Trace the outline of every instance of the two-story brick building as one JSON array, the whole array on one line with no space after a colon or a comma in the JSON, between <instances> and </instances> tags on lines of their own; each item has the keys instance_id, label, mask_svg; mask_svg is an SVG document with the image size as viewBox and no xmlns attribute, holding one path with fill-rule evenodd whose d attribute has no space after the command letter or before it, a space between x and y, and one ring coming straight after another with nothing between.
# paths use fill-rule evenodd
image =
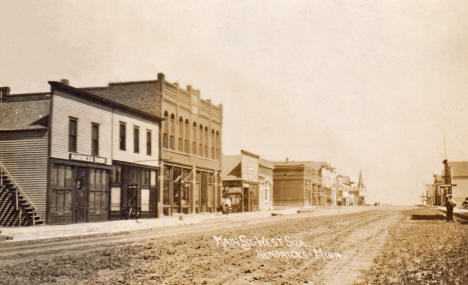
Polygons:
<instances>
[{"instance_id":1,"label":"two-story brick building","mask_svg":"<svg viewBox=\"0 0 468 285\"><path fill-rule=\"evenodd\" d=\"M315 206L336 205L336 170L326 162L304 161L288 161L274 162L274 198L273 200L274 206L282 207L293 206Z\"/></svg>"}]
</instances>

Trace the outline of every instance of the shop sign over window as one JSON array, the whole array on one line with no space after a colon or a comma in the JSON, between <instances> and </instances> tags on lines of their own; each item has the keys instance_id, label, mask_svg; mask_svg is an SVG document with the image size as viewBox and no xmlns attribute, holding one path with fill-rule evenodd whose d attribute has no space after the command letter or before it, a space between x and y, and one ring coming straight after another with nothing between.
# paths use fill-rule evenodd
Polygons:
<instances>
[{"instance_id":1,"label":"shop sign over window","mask_svg":"<svg viewBox=\"0 0 468 285\"><path fill-rule=\"evenodd\" d=\"M102 157L88 155L75 153L70 153L70 160L74 160L79 161L94 163L102 164L106 164L106 158Z\"/></svg>"}]
</instances>

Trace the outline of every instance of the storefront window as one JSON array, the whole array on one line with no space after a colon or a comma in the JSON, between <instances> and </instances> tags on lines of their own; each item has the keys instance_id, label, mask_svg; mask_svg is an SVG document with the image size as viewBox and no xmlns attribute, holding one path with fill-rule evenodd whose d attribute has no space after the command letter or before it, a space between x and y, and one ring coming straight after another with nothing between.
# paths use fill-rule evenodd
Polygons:
<instances>
[{"instance_id":1,"label":"storefront window","mask_svg":"<svg viewBox=\"0 0 468 285\"><path fill-rule=\"evenodd\" d=\"M175 205L179 205L180 199L180 191L182 170L180 167L176 167L174 168L173 179L173 185L174 183L173 190L173 202ZM176 181L177 179L177 183Z\"/></svg>"},{"instance_id":2,"label":"storefront window","mask_svg":"<svg viewBox=\"0 0 468 285\"><path fill-rule=\"evenodd\" d=\"M89 169L89 199L88 203L89 207L89 211L92 213L99 214L107 212L108 178L108 173L106 170L96 169Z\"/></svg>"},{"instance_id":3,"label":"storefront window","mask_svg":"<svg viewBox=\"0 0 468 285\"><path fill-rule=\"evenodd\" d=\"M141 211L145 212L149 212L150 196L150 190L148 189L142 189L141 192Z\"/></svg>"},{"instance_id":4,"label":"storefront window","mask_svg":"<svg viewBox=\"0 0 468 285\"><path fill-rule=\"evenodd\" d=\"M163 204L166 205L170 205L170 191L169 186L171 178L172 180L171 172L172 174L171 168L166 166L165 168L164 166L164 179L163 198Z\"/></svg>"},{"instance_id":5,"label":"storefront window","mask_svg":"<svg viewBox=\"0 0 468 285\"><path fill-rule=\"evenodd\" d=\"M95 204L95 192L91 192L90 190L89 195L89 209L91 212L95 212L96 209Z\"/></svg>"},{"instance_id":6,"label":"storefront window","mask_svg":"<svg viewBox=\"0 0 468 285\"><path fill-rule=\"evenodd\" d=\"M68 166L66 167L65 168L65 188L71 189L72 187L73 189L73 175L72 170L75 170L71 168L73 167Z\"/></svg>"},{"instance_id":7,"label":"storefront window","mask_svg":"<svg viewBox=\"0 0 468 285\"><path fill-rule=\"evenodd\" d=\"M146 169L141 169L141 186L144 186L149 187L150 177L150 171Z\"/></svg>"},{"instance_id":8,"label":"storefront window","mask_svg":"<svg viewBox=\"0 0 468 285\"><path fill-rule=\"evenodd\" d=\"M74 167L62 165L55 165L52 169L51 180L52 188L50 194L50 209L51 213L55 213L61 215L65 213L71 213L72 205L73 174Z\"/></svg>"},{"instance_id":9,"label":"storefront window","mask_svg":"<svg viewBox=\"0 0 468 285\"><path fill-rule=\"evenodd\" d=\"M57 184L57 188L64 188L65 186L65 166L61 165L58 166Z\"/></svg>"},{"instance_id":10,"label":"storefront window","mask_svg":"<svg viewBox=\"0 0 468 285\"><path fill-rule=\"evenodd\" d=\"M157 178L156 171L152 170L151 173L151 187L156 187L156 180Z\"/></svg>"},{"instance_id":11,"label":"storefront window","mask_svg":"<svg viewBox=\"0 0 468 285\"><path fill-rule=\"evenodd\" d=\"M120 211L121 197L121 188L119 187L112 187L111 196L111 211Z\"/></svg>"},{"instance_id":12,"label":"storefront window","mask_svg":"<svg viewBox=\"0 0 468 285\"><path fill-rule=\"evenodd\" d=\"M106 191L107 191L109 185L107 184L109 184L108 173L107 171L102 171L101 180L101 190Z\"/></svg>"},{"instance_id":13,"label":"storefront window","mask_svg":"<svg viewBox=\"0 0 468 285\"><path fill-rule=\"evenodd\" d=\"M112 168L112 184L120 184L121 182L121 166L119 165L113 165Z\"/></svg>"},{"instance_id":14,"label":"storefront window","mask_svg":"<svg viewBox=\"0 0 468 285\"><path fill-rule=\"evenodd\" d=\"M214 207L215 203L214 190L214 177L213 173L209 173L208 176L208 207Z\"/></svg>"},{"instance_id":15,"label":"storefront window","mask_svg":"<svg viewBox=\"0 0 468 285\"><path fill-rule=\"evenodd\" d=\"M182 182L181 189L181 201L182 205L189 205L190 203L190 193L189 195L190 183L192 181L189 181L191 171L188 169L184 169L183 171L182 178L183 184Z\"/></svg>"}]
</instances>

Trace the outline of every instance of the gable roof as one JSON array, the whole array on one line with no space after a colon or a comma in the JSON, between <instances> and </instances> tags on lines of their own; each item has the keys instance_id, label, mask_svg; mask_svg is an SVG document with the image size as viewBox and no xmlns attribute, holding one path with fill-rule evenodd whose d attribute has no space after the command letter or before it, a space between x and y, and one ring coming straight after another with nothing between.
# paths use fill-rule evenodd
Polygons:
<instances>
[{"instance_id":1,"label":"gable roof","mask_svg":"<svg viewBox=\"0 0 468 285\"><path fill-rule=\"evenodd\" d=\"M48 125L48 120L50 101L48 98L43 100L8 102L0 104L0 131L23 130L46 129Z\"/></svg>"},{"instance_id":2,"label":"gable roof","mask_svg":"<svg viewBox=\"0 0 468 285\"><path fill-rule=\"evenodd\" d=\"M241 155L223 155L222 162L222 180L240 180L243 178L239 175L234 175L238 172L240 174Z\"/></svg>"},{"instance_id":3,"label":"gable roof","mask_svg":"<svg viewBox=\"0 0 468 285\"><path fill-rule=\"evenodd\" d=\"M77 97L86 99L97 103L106 106L122 110L132 114L140 116L140 117L154 121L162 121L163 119L155 114L151 114L118 102L97 95L89 92L85 90L76 88L59 82L53 81L48 81L53 90L58 90Z\"/></svg>"},{"instance_id":4,"label":"gable roof","mask_svg":"<svg viewBox=\"0 0 468 285\"><path fill-rule=\"evenodd\" d=\"M106 87L96 87L78 88L80 89L107 99L153 115L161 116L161 93L159 90L159 84L157 80L149 80L147 81L123 82L115 83L111 83Z\"/></svg>"}]
</instances>

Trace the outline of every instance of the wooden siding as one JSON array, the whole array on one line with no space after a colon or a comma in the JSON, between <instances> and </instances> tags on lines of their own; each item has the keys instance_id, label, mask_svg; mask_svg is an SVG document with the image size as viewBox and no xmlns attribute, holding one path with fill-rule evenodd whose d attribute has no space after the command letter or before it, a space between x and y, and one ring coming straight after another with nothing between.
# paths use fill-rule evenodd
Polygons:
<instances>
[{"instance_id":1,"label":"wooden siding","mask_svg":"<svg viewBox=\"0 0 468 285\"><path fill-rule=\"evenodd\" d=\"M127 162L149 166L158 167L159 165L159 123L139 118L135 116L123 113L123 112L115 110L113 114L113 126L112 145L113 143L112 159ZM126 125L126 151L120 150L119 137L119 128L120 122L124 122ZM139 153L134 153L134 133L133 131L135 126L139 127L139 133L140 137L139 142ZM152 136L152 146L151 148L152 152L151 156L147 155L146 138L146 134L147 130L151 130Z\"/></svg>"},{"instance_id":2,"label":"wooden siding","mask_svg":"<svg viewBox=\"0 0 468 285\"><path fill-rule=\"evenodd\" d=\"M77 153L87 155L91 155L91 129L92 123L99 123L99 157L105 157L107 166L112 164L111 151L111 129L112 113L111 108L106 107L81 99L75 97L59 91L56 91L53 96L52 103L51 134L51 157L69 160L68 143L69 117L73 117L78 119L77 130Z\"/></svg>"},{"instance_id":3,"label":"wooden siding","mask_svg":"<svg viewBox=\"0 0 468 285\"><path fill-rule=\"evenodd\" d=\"M452 177L452 183L458 185L454 187L452 191L453 195L453 198L457 204L457 207L461 207L463 202L468 195L468 177Z\"/></svg>"},{"instance_id":4,"label":"wooden siding","mask_svg":"<svg viewBox=\"0 0 468 285\"><path fill-rule=\"evenodd\" d=\"M259 194L258 192L260 209L261 211L274 209L273 208L273 169L271 169L264 167L260 166L259 169L260 182L259 185ZM265 192L267 192L267 187L268 189L268 195L265 200Z\"/></svg>"},{"instance_id":5,"label":"wooden siding","mask_svg":"<svg viewBox=\"0 0 468 285\"><path fill-rule=\"evenodd\" d=\"M48 143L48 135L46 130L34 131L0 132L0 159L17 182L28 196L33 204L35 205L39 215L45 219L46 213L47 179Z\"/></svg>"},{"instance_id":6,"label":"wooden siding","mask_svg":"<svg viewBox=\"0 0 468 285\"><path fill-rule=\"evenodd\" d=\"M259 162L257 157L254 157L247 154L243 152L241 155L241 171L242 179L246 181L254 182L258 182L259 172Z\"/></svg>"}]
</instances>

